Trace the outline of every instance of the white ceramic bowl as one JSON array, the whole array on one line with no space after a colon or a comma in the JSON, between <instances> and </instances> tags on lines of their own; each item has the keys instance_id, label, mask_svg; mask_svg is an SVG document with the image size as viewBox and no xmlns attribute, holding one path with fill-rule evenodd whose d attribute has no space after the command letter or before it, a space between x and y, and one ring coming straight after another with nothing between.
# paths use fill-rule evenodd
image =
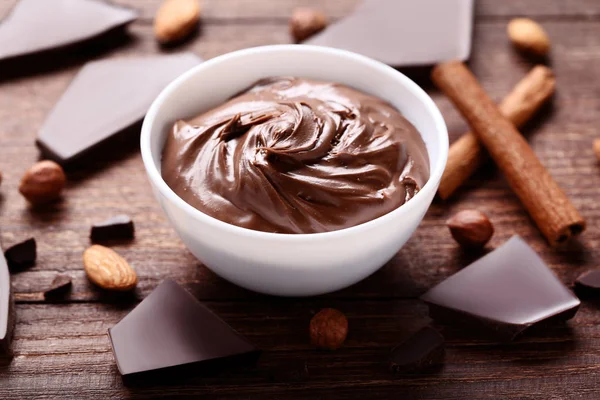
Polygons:
<instances>
[{"instance_id":1,"label":"white ceramic bowl","mask_svg":"<svg viewBox=\"0 0 600 400\"><path fill-rule=\"evenodd\" d=\"M347 287L370 275L392 258L411 236L423 218L436 192L447 160L448 148L448 133L442 116L430 97L405 75L377 61L349 52L327 48L302 45L277 45L247 49L217 57L190 70L171 83L155 100L147 114L142 127L141 148L144 163L155 195L175 230L193 254L218 275L238 285L262 293L287 296L318 295ZM379 218L357 226L337 231L313 234L278 234L255 231L228 224L207 215L189 205L175 194L161 178L161 155L167 132L175 120L190 117L220 104L261 78L286 75L339 82L382 98L394 105L416 126L425 141L430 158L431 176L420 192L403 206Z\"/></svg>"}]
</instances>

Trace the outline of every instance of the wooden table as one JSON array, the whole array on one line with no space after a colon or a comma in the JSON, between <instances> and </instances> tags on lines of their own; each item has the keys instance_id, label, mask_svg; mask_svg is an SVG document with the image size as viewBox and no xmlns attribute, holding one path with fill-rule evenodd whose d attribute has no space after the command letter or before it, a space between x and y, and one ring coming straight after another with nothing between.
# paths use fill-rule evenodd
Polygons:
<instances>
[{"instance_id":1,"label":"wooden table","mask_svg":"<svg viewBox=\"0 0 600 400\"><path fill-rule=\"evenodd\" d=\"M566 325L534 332L507 346L450 327L440 327L447 340L446 362L438 372L394 377L387 371L386 358L390 349L412 331L429 322L426 307L416 298L426 289L468 264L474 257L460 252L443 222L459 209L477 208L489 214L497 229L489 247L497 247L516 233L526 239L566 284L588 268L600 267L600 168L591 149L592 138L600 137L600 0L478 0L471 66L490 94L499 101L533 65L512 50L505 33L507 21L514 16L529 15L545 26L553 42L551 62L558 79L556 100L523 130L537 154L587 219L590 226L581 239L562 251L549 248L500 174L488 164L452 202L434 204L415 235L394 260L368 279L348 289L322 297L303 299L273 298L250 293L219 278L195 260L170 227L150 192L139 153L136 132L108 144L71 172L64 200L42 211L31 210L16 189L21 175L39 156L33 140L44 119L83 64L90 59L162 53L152 36L152 17L161 0L119 0L141 10L141 18L130 27L131 40L98 46L47 64L25 65L0 75L0 169L5 176L0 191L0 229L5 246L32 235L37 238L39 254L35 268L12 276L18 316L14 343L15 357L9 365L0 368L0 398L143 398L189 396L218 398L507 399L600 399L600 302L585 301L576 317ZM256 369L190 379L181 384L126 387L119 376L106 332L167 277L174 278L265 351ZM286 20L296 5L319 6L334 19L348 14L359 0L206 0L201 35L173 51L192 50L206 59L249 46L289 42ZM134 296L120 298L98 291L86 281L80 256L89 243L89 224L118 213L129 213L138 227L135 242L114 246L137 270L140 280ZM331 353L315 351L308 343L307 328L312 314L323 307L336 307L347 314L351 330L344 348ZM432 87L426 75L413 72L412 77L428 90L445 116L453 140L467 127L448 100ZM59 271L74 277L73 293L65 302L46 302L39 293ZM17 0L1 0L0 15L4 15ZM297 372L307 365L308 376Z\"/></svg>"}]
</instances>

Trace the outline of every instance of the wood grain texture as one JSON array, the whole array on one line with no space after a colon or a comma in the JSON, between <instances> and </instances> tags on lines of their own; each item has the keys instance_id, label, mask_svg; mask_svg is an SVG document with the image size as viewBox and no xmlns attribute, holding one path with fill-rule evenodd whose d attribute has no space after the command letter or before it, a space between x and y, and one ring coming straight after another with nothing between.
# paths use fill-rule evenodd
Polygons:
<instances>
[{"instance_id":1,"label":"wood grain texture","mask_svg":"<svg viewBox=\"0 0 600 400\"><path fill-rule=\"evenodd\" d=\"M5 247L31 235L37 238L39 258L35 268L13 275L18 317L14 358L9 365L0 367L0 399L96 398L101 399L179 397L236 398L501 399L597 399L600 382L600 302L587 302L570 324L532 333L510 346L493 343L441 326L449 342L445 365L436 373L391 377L384 362L390 348L410 332L429 322L425 307L414 297L477 258L458 249L443 222L458 209L477 208L490 216L497 230L488 248L497 247L515 233L524 237L565 283L571 283L579 273L600 264L600 168L590 145L600 134L600 7L598 0L483 0L478 2L471 68L495 101L502 99L533 65L512 50L505 33L506 22L512 16L527 15L540 20L553 41L551 63L557 77L557 96L523 131L539 158L589 222L588 230L572 246L559 250L550 249L493 165L487 163L448 204L435 203L412 239L388 265L366 280L346 290L313 299L282 299L253 294L224 281L194 260L173 232L152 196L138 152L137 127L98 150L86 162L67 170L69 181L63 201L41 211L30 210L17 190L21 175L39 156L34 144L35 135L47 115L82 65L90 59L126 57L162 53L153 38L151 20L160 0L118 0L142 10L142 19L131 26L129 38L108 43L96 43L75 54L23 65L0 65L0 169L4 176L0 191L0 237ZM143 388L125 388L117 371L105 332L166 277L174 278L265 351L257 369ZM295 6L318 6L335 19L348 14L359 0L204 0L205 19L199 36L168 52L190 50L207 59L230 51L263 44L288 43L287 18ZM120 213L130 214L136 223L136 240L111 245L133 265L140 281L132 296L101 293L86 280L80 257L89 243L90 224ZM334 353L315 352L308 344L307 330L310 317L322 307L336 307L348 314L350 329L347 345ZM431 94L446 120L453 140L468 127L447 99L432 87L426 72L406 71ZM45 302L41 292L59 271L74 277L72 293L62 301ZM309 378L299 381L293 372L299 362L308 364ZM0 16L6 13L17 1L0 0Z\"/></svg>"}]
</instances>

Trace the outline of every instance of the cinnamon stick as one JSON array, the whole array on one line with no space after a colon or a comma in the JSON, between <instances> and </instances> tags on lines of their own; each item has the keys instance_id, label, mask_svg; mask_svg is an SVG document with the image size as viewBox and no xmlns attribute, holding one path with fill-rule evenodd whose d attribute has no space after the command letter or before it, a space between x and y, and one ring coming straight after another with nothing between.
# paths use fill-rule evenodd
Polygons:
<instances>
[{"instance_id":1,"label":"cinnamon stick","mask_svg":"<svg viewBox=\"0 0 600 400\"><path fill-rule=\"evenodd\" d=\"M510 186L526 208L532 218L551 245L555 246L565 242L585 229L585 221L536 156L528 144L512 123L505 117L479 84L476 78L462 62L449 62L437 66L433 69L432 78L434 82L451 100L467 120L476 135L504 174Z\"/></svg>"},{"instance_id":2,"label":"cinnamon stick","mask_svg":"<svg viewBox=\"0 0 600 400\"><path fill-rule=\"evenodd\" d=\"M502 114L507 118L518 128L528 121L543 104L553 95L555 88L555 79L552 70L546 66L538 65L531 70L513 89L511 93L503 100L499 107ZM438 189L438 196L444 200L450 197L479 167L487 157L485 150L480 145L476 135L472 132L467 132L451 145L449 152L447 165Z\"/></svg>"}]
</instances>

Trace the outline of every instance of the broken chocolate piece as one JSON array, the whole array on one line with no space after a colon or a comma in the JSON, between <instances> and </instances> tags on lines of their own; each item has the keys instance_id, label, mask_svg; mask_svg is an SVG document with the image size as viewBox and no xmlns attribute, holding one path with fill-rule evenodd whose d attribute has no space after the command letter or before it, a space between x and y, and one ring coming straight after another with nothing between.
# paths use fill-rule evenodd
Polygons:
<instances>
[{"instance_id":1,"label":"broken chocolate piece","mask_svg":"<svg viewBox=\"0 0 600 400\"><path fill-rule=\"evenodd\" d=\"M63 274L58 274L53 280L49 288L45 289L44 296L46 299L59 297L64 295L71 289L72 283L70 276Z\"/></svg>"},{"instance_id":2,"label":"broken chocolate piece","mask_svg":"<svg viewBox=\"0 0 600 400\"><path fill-rule=\"evenodd\" d=\"M404 373L417 372L426 369L435 364L441 364L444 356L444 339L438 331L428 326L421 329L412 335L402 343L394 348L391 353L389 358L390 368L393 373Z\"/></svg>"},{"instance_id":3,"label":"broken chocolate piece","mask_svg":"<svg viewBox=\"0 0 600 400\"><path fill-rule=\"evenodd\" d=\"M184 53L175 55L134 58L110 59L87 63L75 78L44 123L38 135L37 143L45 155L61 164L65 164L77 158L92 148L141 120L156 97L169 83L183 73L202 61L192 53Z\"/></svg>"},{"instance_id":4,"label":"broken chocolate piece","mask_svg":"<svg viewBox=\"0 0 600 400\"><path fill-rule=\"evenodd\" d=\"M118 215L102 222L93 224L90 235L92 242L97 242L110 240L129 239L133 239L134 235L134 224L131 218L126 215Z\"/></svg>"},{"instance_id":5,"label":"broken chocolate piece","mask_svg":"<svg viewBox=\"0 0 600 400\"><path fill-rule=\"evenodd\" d=\"M429 65L448 60L465 60L470 56L473 15L473 0L430 0L408 1L386 0L365 0L357 8L353 14L333 24L304 43L338 48L362 54L393 66L418 66Z\"/></svg>"},{"instance_id":6,"label":"broken chocolate piece","mask_svg":"<svg viewBox=\"0 0 600 400\"><path fill-rule=\"evenodd\" d=\"M28 0L20 0L0 25L0 60L36 53L71 45L78 42L95 38L112 31L123 27L137 18L137 12L130 9L109 4L103 1L91 0L56 0L50 1Z\"/></svg>"},{"instance_id":7,"label":"broken chocolate piece","mask_svg":"<svg viewBox=\"0 0 600 400\"><path fill-rule=\"evenodd\" d=\"M503 245L439 284L422 296L423 300L428 303L430 316L439 322L457 325L472 325L489 331L501 340L511 340L533 325L541 323L550 319L564 321L574 316L580 304L579 300L570 290L565 287L540 258L521 238L515 236Z\"/></svg>"},{"instance_id":8,"label":"broken chocolate piece","mask_svg":"<svg viewBox=\"0 0 600 400\"><path fill-rule=\"evenodd\" d=\"M600 296L600 269L596 269L584 273L577 278L575 282L575 289L576 293L582 297L588 298L592 297L596 297Z\"/></svg>"},{"instance_id":9,"label":"broken chocolate piece","mask_svg":"<svg viewBox=\"0 0 600 400\"><path fill-rule=\"evenodd\" d=\"M208 369L212 372L220 368L241 366L254 364L257 360L260 352L251 344L189 293L172 280L166 280L114 327L108 330L119 371L123 375L127 375L160 370L166 373L172 368L194 364L202 371Z\"/></svg>"},{"instance_id":10,"label":"broken chocolate piece","mask_svg":"<svg viewBox=\"0 0 600 400\"><path fill-rule=\"evenodd\" d=\"M12 356L11 345L15 321L15 317L14 302L12 296L10 278L7 261L2 253L0 251L0 359Z\"/></svg>"},{"instance_id":11,"label":"broken chocolate piece","mask_svg":"<svg viewBox=\"0 0 600 400\"><path fill-rule=\"evenodd\" d=\"M30 238L8 248L5 252L5 256L8 263L9 267L12 272L17 272L21 270L34 265L37 257L37 246L34 238Z\"/></svg>"}]
</instances>

